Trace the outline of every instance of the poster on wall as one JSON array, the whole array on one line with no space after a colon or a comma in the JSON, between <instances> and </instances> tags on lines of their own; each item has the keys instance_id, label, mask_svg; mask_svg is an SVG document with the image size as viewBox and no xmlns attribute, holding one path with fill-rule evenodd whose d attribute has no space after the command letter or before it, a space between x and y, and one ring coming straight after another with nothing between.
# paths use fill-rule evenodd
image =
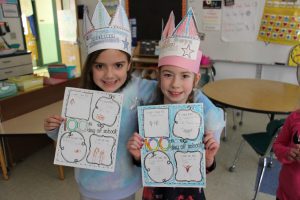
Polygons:
<instances>
[{"instance_id":1,"label":"poster on wall","mask_svg":"<svg viewBox=\"0 0 300 200\"><path fill-rule=\"evenodd\" d=\"M204 127L203 122L203 104L176 104L149 106L142 106L138 107L139 133L144 139L144 144L141 150L141 159L143 183L144 186L159 187L205 187L206 185L205 151L203 142Z\"/></svg>"},{"instance_id":2,"label":"poster on wall","mask_svg":"<svg viewBox=\"0 0 300 200\"><path fill-rule=\"evenodd\" d=\"M58 25L59 39L62 41L66 41L76 43L77 41L77 27L76 16L73 10L59 10L57 11Z\"/></svg>"},{"instance_id":3,"label":"poster on wall","mask_svg":"<svg viewBox=\"0 0 300 200\"><path fill-rule=\"evenodd\" d=\"M97 170L113 172L115 168L116 157L119 134L123 95L115 93L109 93L91 90L66 87L61 116L65 118L64 122L60 127L58 135L54 163L60 165L82 168Z\"/></svg>"},{"instance_id":4,"label":"poster on wall","mask_svg":"<svg viewBox=\"0 0 300 200\"><path fill-rule=\"evenodd\" d=\"M286 45L295 45L299 43L300 39L300 3L292 0L266 0L258 35L258 40L263 41L269 43L274 43Z\"/></svg>"},{"instance_id":5,"label":"poster on wall","mask_svg":"<svg viewBox=\"0 0 300 200\"><path fill-rule=\"evenodd\" d=\"M258 0L235 0L235 4L232 6L224 6L222 14L222 24L221 37L223 41L230 42L251 42L256 41L259 23L258 14Z\"/></svg>"},{"instance_id":6,"label":"poster on wall","mask_svg":"<svg viewBox=\"0 0 300 200\"><path fill-rule=\"evenodd\" d=\"M221 26L221 17L222 13L221 11L222 5L222 1L218 0L213 0L215 1L203 1L203 9L201 17L202 30L211 31L213 31L220 30Z\"/></svg>"}]
</instances>

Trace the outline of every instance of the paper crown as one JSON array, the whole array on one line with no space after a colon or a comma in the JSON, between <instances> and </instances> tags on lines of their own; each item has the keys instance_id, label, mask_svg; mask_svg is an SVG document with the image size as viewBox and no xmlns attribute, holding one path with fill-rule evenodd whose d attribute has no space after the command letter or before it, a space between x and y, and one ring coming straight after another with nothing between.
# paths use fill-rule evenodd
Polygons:
<instances>
[{"instance_id":1,"label":"paper crown","mask_svg":"<svg viewBox=\"0 0 300 200\"><path fill-rule=\"evenodd\" d=\"M102 2L100 0L97 4L91 20L90 19L88 13L87 7L84 8L83 27L83 32L88 53L89 54L95 51L105 49L115 49L124 51L131 55L131 35L129 22L125 11L120 1L119 4L113 17L111 18Z\"/></svg>"},{"instance_id":2,"label":"paper crown","mask_svg":"<svg viewBox=\"0 0 300 200\"><path fill-rule=\"evenodd\" d=\"M162 34L161 40L159 44L160 49L159 56L159 61L158 66L168 65L172 65L187 69L195 73L199 73L200 61L201 61L202 53L199 49L200 45L200 37L199 37L195 19L192 8L189 8L186 15L175 29L175 17L172 11L170 15L168 21Z\"/></svg>"}]
</instances>

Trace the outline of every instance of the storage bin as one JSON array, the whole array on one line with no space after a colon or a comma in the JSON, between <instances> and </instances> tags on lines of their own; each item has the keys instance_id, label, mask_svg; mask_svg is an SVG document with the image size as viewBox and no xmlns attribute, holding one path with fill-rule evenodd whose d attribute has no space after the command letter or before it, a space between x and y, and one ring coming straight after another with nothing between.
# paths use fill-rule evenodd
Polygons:
<instances>
[{"instance_id":1,"label":"storage bin","mask_svg":"<svg viewBox=\"0 0 300 200\"><path fill-rule=\"evenodd\" d=\"M13 83L15 83L20 91L29 91L35 89L44 87L43 86L43 77L39 77L34 75L23 75L25 76L12 77L8 78L8 82Z\"/></svg>"},{"instance_id":2,"label":"storage bin","mask_svg":"<svg viewBox=\"0 0 300 200\"><path fill-rule=\"evenodd\" d=\"M70 66L58 65L54 66L56 65L52 66L48 66L48 70L51 78L68 79L74 78L75 76L75 70L76 66Z\"/></svg>"},{"instance_id":3,"label":"storage bin","mask_svg":"<svg viewBox=\"0 0 300 200\"><path fill-rule=\"evenodd\" d=\"M2 81L4 82L0 82L0 98L2 98L15 95L17 94L17 87L14 83L10 83L6 82Z\"/></svg>"}]
</instances>

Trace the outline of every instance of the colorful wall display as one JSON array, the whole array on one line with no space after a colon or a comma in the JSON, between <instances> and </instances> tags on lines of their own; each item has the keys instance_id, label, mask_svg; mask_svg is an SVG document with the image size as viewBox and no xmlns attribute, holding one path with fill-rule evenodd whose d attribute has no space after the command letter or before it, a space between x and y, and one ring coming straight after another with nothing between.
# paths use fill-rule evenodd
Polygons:
<instances>
[{"instance_id":1,"label":"colorful wall display","mask_svg":"<svg viewBox=\"0 0 300 200\"><path fill-rule=\"evenodd\" d=\"M290 1L284 0L266 0L264 10L262 17L259 31L258 36L258 40L260 40L269 43L275 43L287 45L294 45L300 43L300 6L299 2Z\"/></svg>"}]
</instances>

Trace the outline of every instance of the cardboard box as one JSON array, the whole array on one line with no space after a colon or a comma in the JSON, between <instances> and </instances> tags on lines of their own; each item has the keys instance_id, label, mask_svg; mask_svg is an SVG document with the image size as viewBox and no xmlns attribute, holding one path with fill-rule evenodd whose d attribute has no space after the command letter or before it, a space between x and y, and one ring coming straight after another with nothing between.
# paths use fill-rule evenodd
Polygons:
<instances>
[{"instance_id":1,"label":"cardboard box","mask_svg":"<svg viewBox=\"0 0 300 200\"><path fill-rule=\"evenodd\" d=\"M12 77L8 78L8 82L13 83L15 83L20 91L29 91L35 89L42 88L43 86L43 77L39 77L34 75L23 75L25 76Z\"/></svg>"},{"instance_id":2,"label":"cardboard box","mask_svg":"<svg viewBox=\"0 0 300 200\"><path fill-rule=\"evenodd\" d=\"M51 65L53 66L48 66L48 70L51 78L66 79L76 78L75 77L75 70L76 66L72 66L58 65Z\"/></svg>"},{"instance_id":3,"label":"cardboard box","mask_svg":"<svg viewBox=\"0 0 300 200\"><path fill-rule=\"evenodd\" d=\"M0 98L2 98L15 95L17 94L17 86L13 83L4 82L0 82Z\"/></svg>"}]
</instances>

